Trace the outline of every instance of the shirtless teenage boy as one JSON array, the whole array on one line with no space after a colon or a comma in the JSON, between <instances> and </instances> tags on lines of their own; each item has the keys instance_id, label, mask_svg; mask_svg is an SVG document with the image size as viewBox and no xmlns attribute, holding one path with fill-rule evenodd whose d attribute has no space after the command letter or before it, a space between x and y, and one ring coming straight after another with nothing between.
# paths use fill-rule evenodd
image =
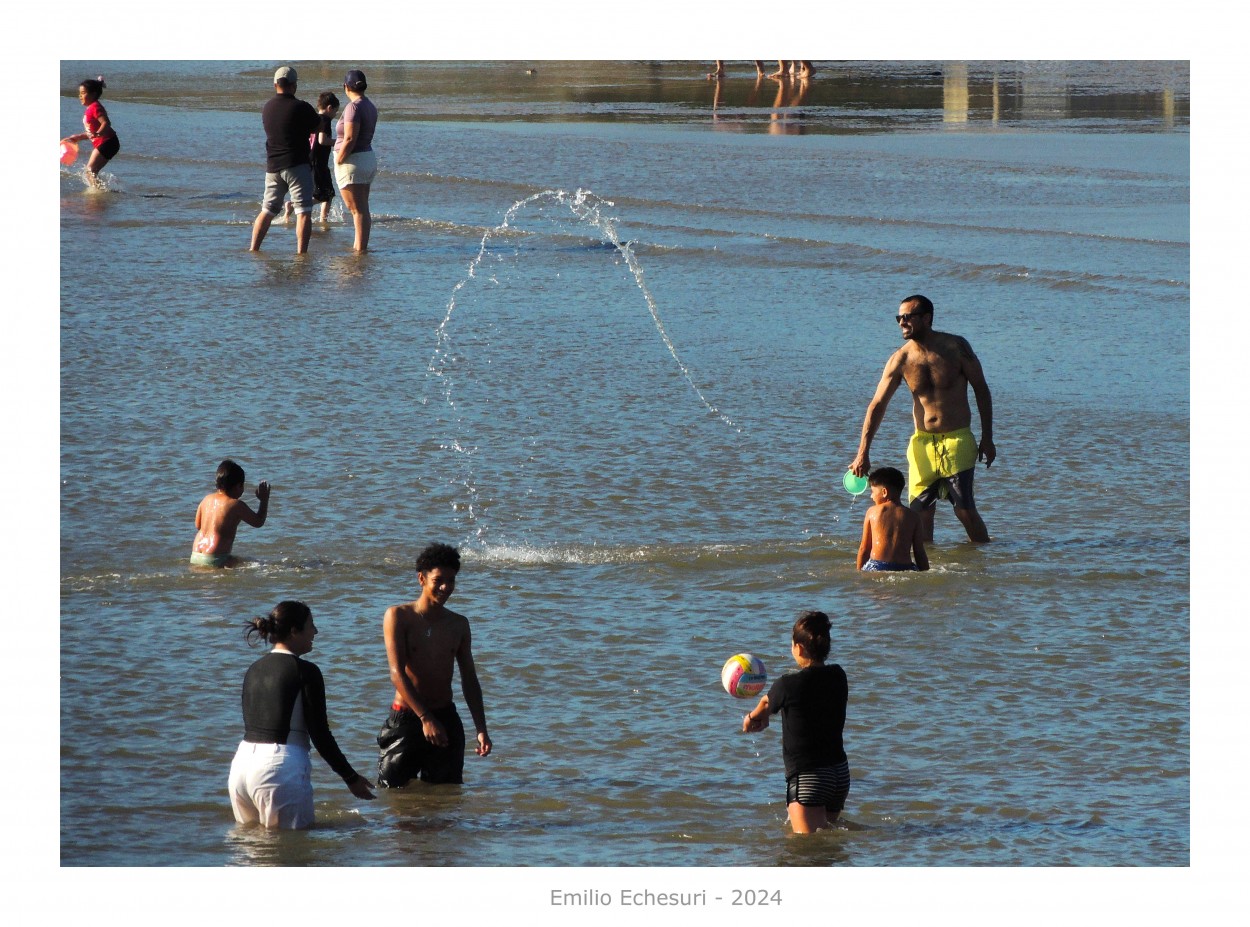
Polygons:
<instances>
[{"instance_id":1,"label":"shirtless teenage boy","mask_svg":"<svg viewBox=\"0 0 1250 927\"><path fill-rule=\"evenodd\" d=\"M245 470L233 461L228 459L219 464L216 475L216 491L205 497L198 506L195 521L197 531L189 562L194 566L219 568L233 565L238 561L232 554L232 548L239 523L244 522L256 528L263 526L266 520L270 489L268 481L261 481L255 491L260 505L255 513L240 498L244 491Z\"/></svg>"},{"instance_id":2,"label":"shirtless teenage boy","mask_svg":"<svg viewBox=\"0 0 1250 927\"><path fill-rule=\"evenodd\" d=\"M991 394L980 363L966 338L932 329L933 304L924 296L912 295L903 300L895 318L906 342L889 359L864 419L858 453L849 467L856 476L865 476L870 470L869 449L892 396L904 378L912 394L915 432L908 446L910 507L922 515L926 542L933 539L933 515L938 498L949 498L971 541L989 542L990 536L976 509L973 494L973 476L976 462L984 459L987 469L995 459ZM971 385L980 416L981 436L979 446L971 431L971 410L966 393Z\"/></svg>"},{"instance_id":3,"label":"shirtless teenage boy","mask_svg":"<svg viewBox=\"0 0 1250 927\"><path fill-rule=\"evenodd\" d=\"M929 570L929 564L924 547L923 528L920 516L900 503L900 495L905 485L904 475L895 468L881 468L872 472L869 477L873 506L866 512L861 543L857 556L857 569L870 572L890 571Z\"/></svg>"},{"instance_id":4,"label":"shirtless teenage boy","mask_svg":"<svg viewBox=\"0 0 1250 927\"><path fill-rule=\"evenodd\" d=\"M472 654L469 620L444 606L454 590L461 559L456 548L435 542L421 551L415 563L421 594L417 601L391 607L384 614L383 629L391 680L396 690L390 712L377 739L380 747L378 786L385 788L401 787L416 776L428 783L461 783L465 751L465 732L452 698L452 673L458 665L462 692L476 729L476 754L488 756L493 746L487 731L482 695Z\"/></svg>"}]
</instances>

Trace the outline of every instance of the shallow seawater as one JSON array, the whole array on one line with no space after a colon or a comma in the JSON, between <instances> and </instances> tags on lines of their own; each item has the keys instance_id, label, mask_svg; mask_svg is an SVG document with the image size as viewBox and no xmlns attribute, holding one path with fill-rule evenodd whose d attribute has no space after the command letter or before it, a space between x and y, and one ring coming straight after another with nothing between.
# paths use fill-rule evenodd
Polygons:
<instances>
[{"instance_id":1,"label":"shallow seawater","mask_svg":"<svg viewBox=\"0 0 1250 927\"><path fill-rule=\"evenodd\" d=\"M124 146L94 193L72 169L61 173L61 863L65 866L1186 866L1189 861L1189 497L1167 474L1189 454L1189 70L1179 63L853 63L823 66L797 104L737 65L720 93L694 63L540 63L529 85L511 63L365 66L380 113L372 252L354 256L341 208L297 258L291 229L275 225L259 255L246 250L264 179L260 118L273 62L113 63L106 102ZM274 836L234 827L224 782L241 730L238 687L251 660L241 623L290 597L312 606L336 738L357 769L373 771L376 733L390 700L380 615L417 591L411 561L428 540L458 543L466 560L452 606L470 617L495 754L467 759L464 787L407 789L359 803L315 757L316 829ZM995 542L969 545L949 510L940 510L930 574L861 576L853 568L866 503L841 490L868 401L899 335L892 318L901 297L920 291L937 303L935 326L969 338L993 388L998 461L977 473L977 500ZM843 827L805 842L789 836L778 730L736 734L745 706L719 688L720 664L740 650L761 656L773 677L787 669L790 625L801 608L827 610L851 689L845 738L853 777ZM269 524L239 531L240 568L212 574L187 569L195 508L227 455L274 486ZM898 393L873 447L873 464L903 467L910 403ZM87 65L62 62L61 127L69 134L82 116L73 92ZM298 62L304 98L336 85L339 64ZM135 786L156 774L162 799L135 801Z\"/></svg>"}]
</instances>

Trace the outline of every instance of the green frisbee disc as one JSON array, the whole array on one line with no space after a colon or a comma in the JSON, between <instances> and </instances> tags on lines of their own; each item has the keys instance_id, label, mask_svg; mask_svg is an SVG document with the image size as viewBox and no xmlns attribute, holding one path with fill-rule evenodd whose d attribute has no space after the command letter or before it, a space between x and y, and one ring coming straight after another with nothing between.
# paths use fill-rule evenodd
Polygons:
<instances>
[{"instance_id":1,"label":"green frisbee disc","mask_svg":"<svg viewBox=\"0 0 1250 927\"><path fill-rule=\"evenodd\" d=\"M867 478L863 477L857 476L849 469L844 475L843 480L843 486L845 490L853 495L858 496L867 490L869 484Z\"/></svg>"}]
</instances>

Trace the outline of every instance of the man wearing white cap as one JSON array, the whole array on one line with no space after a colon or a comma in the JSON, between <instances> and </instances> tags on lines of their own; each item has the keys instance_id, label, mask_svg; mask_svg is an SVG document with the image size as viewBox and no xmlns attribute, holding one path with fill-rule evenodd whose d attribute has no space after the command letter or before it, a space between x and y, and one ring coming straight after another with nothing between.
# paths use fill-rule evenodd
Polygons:
<instances>
[{"instance_id":1,"label":"man wearing white cap","mask_svg":"<svg viewBox=\"0 0 1250 927\"><path fill-rule=\"evenodd\" d=\"M262 120L266 134L266 181L261 210L254 223L250 251L258 251L275 216L282 211L284 197L289 191L296 216L297 254L307 252L311 229L312 198L314 185L310 157L309 136L316 131L319 123L317 113L311 105L295 98L297 74L294 68L284 66L278 68L274 75L275 94L262 109Z\"/></svg>"}]
</instances>

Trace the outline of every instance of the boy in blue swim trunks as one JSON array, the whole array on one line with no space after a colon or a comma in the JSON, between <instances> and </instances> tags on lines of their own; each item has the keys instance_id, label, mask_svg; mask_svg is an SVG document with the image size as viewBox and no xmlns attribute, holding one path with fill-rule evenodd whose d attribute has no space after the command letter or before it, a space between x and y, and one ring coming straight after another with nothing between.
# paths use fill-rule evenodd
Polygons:
<instances>
[{"instance_id":1,"label":"boy in blue swim trunks","mask_svg":"<svg viewBox=\"0 0 1250 927\"><path fill-rule=\"evenodd\" d=\"M924 545L924 527L920 516L900 502L901 493L905 485L905 478L899 470L887 467L874 470L869 476L870 491L873 504L865 514L861 543L857 555L857 568L863 571L894 571L929 570L929 564Z\"/></svg>"}]
</instances>

